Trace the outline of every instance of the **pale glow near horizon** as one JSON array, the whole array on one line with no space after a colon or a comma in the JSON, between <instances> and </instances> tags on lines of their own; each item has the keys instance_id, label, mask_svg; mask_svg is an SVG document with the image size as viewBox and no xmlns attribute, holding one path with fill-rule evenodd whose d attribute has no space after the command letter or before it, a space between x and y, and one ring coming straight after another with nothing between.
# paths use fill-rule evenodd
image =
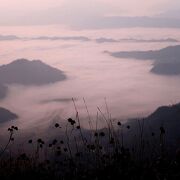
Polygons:
<instances>
[{"instance_id":1,"label":"pale glow near horizon","mask_svg":"<svg viewBox=\"0 0 180 180\"><path fill-rule=\"evenodd\" d=\"M17 11L28 12L40 10L46 10L52 8L61 8L69 6L71 10L80 8L81 7L88 7L88 6L92 7L92 4L99 9L106 7L108 12L105 13L113 14L113 12L118 13L118 11L125 14L132 15L146 15L150 14L150 15L159 11L160 12L165 11L170 9L168 8L174 8L176 9L180 3L178 0L153 0L149 1L139 0L0 0L0 9L1 11L9 13L8 10Z\"/></svg>"}]
</instances>

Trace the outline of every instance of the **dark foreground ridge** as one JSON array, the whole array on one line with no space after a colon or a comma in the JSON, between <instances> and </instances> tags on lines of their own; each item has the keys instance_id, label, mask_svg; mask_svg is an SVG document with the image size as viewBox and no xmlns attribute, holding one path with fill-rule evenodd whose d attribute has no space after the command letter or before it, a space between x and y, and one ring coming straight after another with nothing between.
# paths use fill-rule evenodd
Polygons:
<instances>
[{"instance_id":1,"label":"dark foreground ridge","mask_svg":"<svg viewBox=\"0 0 180 180\"><path fill-rule=\"evenodd\" d=\"M154 60L153 67L150 71L156 74L167 75L179 75L180 73L180 45L176 45L178 46L170 46L159 50L149 51L133 51L115 52L107 52L112 56L118 58L131 58L141 60Z\"/></svg>"},{"instance_id":2,"label":"dark foreground ridge","mask_svg":"<svg viewBox=\"0 0 180 180\"><path fill-rule=\"evenodd\" d=\"M166 142L169 148L170 146L172 151L172 148L174 151L179 148L179 143L180 133L180 129L179 131L180 123L180 104L176 104L174 105L168 106L164 106L160 107L150 115L147 117L143 119L144 124L143 126L144 134L148 139L150 135L151 137L151 133L158 134L160 126L161 128L162 126L165 130L166 128ZM128 122L131 126L131 130L134 132L138 131L137 130L137 123L138 119L135 119Z\"/></svg>"},{"instance_id":3,"label":"dark foreground ridge","mask_svg":"<svg viewBox=\"0 0 180 180\"><path fill-rule=\"evenodd\" d=\"M19 149L18 141L14 138L19 129L15 126L11 126L8 130L9 134L9 139L7 136L7 144L4 149L1 144L0 159L0 179L29 179L74 180L100 180L111 179L134 180L144 179L151 180L175 180L180 178L180 155L179 142L180 134L179 129L180 121L180 104L175 105L160 107L156 111L146 118L140 119L134 119L126 123L118 121L111 120L110 115L105 116L100 112L98 119L104 118L106 127L102 129L96 129L86 130L81 127L81 120L76 112L75 118L68 118L65 126L60 122L54 123L48 131L48 137L51 131L56 132L55 136L50 138L32 137L23 142L23 148ZM16 151L15 141L18 150ZM13 143L13 150L11 149Z\"/></svg>"}]
</instances>

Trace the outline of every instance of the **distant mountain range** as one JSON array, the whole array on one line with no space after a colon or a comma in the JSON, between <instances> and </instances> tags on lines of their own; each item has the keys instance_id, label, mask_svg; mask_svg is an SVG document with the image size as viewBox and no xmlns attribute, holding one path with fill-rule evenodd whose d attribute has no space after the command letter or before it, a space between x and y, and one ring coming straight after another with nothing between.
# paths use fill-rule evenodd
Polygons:
<instances>
[{"instance_id":1,"label":"distant mountain range","mask_svg":"<svg viewBox=\"0 0 180 180\"><path fill-rule=\"evenodd\" d=\"M178 46L170 46L159 50L143 51L135 51L117 52L105 52L108 53L112 56L118 58L132 58L140 60L154 60L153 67L151 70L151 72L158 74L165 75L179 75L180 73L180 45L176 45Z\"/></svg>"},{"instance_id":2,"label":"distant mountain range","mask_svg":"<svg viewBox=\"0 0 180 180\"><path fill-rule=\"evenodd\" d=\"M13 35L0 35L0 41L4 41L17 40L27 40L25 41L29 40L27 41L34 40L55 40L53 41L57 40L70 41L89 41L91 40L87 37L83 36L45 36L29 37L20 37Z\"/></svg>"},{"instance_id":3,"label":"distant mountain range","mask_svg":"<svg viewBox=\"0 0 180 180\"><path fill-rule=\"evenodd\" d=\"M96 41L98 43L115 43L122 42L129 43L127 42L132 43L160 43L169 42L176 43L180 41L177 40L172 38L160 39L144 39L130 38L118 39L108 38L100 37L102 38L97 38Z\"/></svg>"},{"instance_id":4,"label":"distant mountain range","mask_svg":"<svg viewBox=\"0 0 180 180\"><path fill-rule=\"evenodd\" d=\"M87 37L81 36L69 36L65 37L55 36L52 37L48 36L39 36L41 37L29 38L29 40L57 40L72 41L89 41L91 40Z\"/></svg>"},{"instance_id":5,"label":"distant mountain range","mask_svg":"<svg viewBox=\"0 0 180 180\"><path fill-rule=\"evenodd\" d=\"M121 42L128 43L163 43L168 42L175 43L180 42L179 40L172 38L168 37L170 38L151 39L147 39L131 38L122 38L118 39L103 37L98 37L94 39L84 36L46 36L28 37L20 37L13 35L0 35L0 41L15 41L13 40L30 41L37 40L42 41L46 40L53 41L79 41L83 42L94 41L97 43L101 44L102 43L123 43Z\"/></svg>"},{"instance_id":6,"label":"distant mountain range","mask_svg":"<svg viewBox=\"0 0 180 180\"><path fill-rule=\"evenodd\" d=\"M0 41L11 40L16 40L20 39L20 38L14 35L0 35Z\"/></svg>"},{"instance_id":7,"label":"distant mountain range","mask_svg":"<svg viewBox=\"0 0 180 180\"><path fill-rule=\"evenodd\" d=\"M8 110L4 108L0 107L0 123L2 123L17 119L19 117L17 115Z\"/></svg>"},{"instance_id":8,"label":"distant mountain range","mask_svg":"<svg viewBox=\"0 0 180 180\"><path fill-rule=\"evenodd\" d=\"M66 75L60 70L52 67L44 63L39 60L36 60L30 61L26 59L18 59L9 64L0 66L0 97L2 98L6 95L7 89L5 85L8 84L14 84L33 85L43 85L56 82L61 81L66 79Z\"/></svg>"}]
</instances>

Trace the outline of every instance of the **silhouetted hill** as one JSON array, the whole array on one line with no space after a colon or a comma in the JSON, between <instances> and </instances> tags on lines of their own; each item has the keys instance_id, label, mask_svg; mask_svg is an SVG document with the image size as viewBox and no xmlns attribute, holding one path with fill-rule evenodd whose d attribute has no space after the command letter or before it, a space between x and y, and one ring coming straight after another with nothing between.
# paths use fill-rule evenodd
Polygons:
<instances>
[{"instance_id":1,"label":"silhouetted hill","mask_svg":"<svg viewBox=\"0 0 180 180\"><path fill-rule=\"evenodd\" d=\"M161 124L168 123L172 123L174 121L178 121L180 124L180 104L175 104L177 105L167 106L162 106L160 107L147 118L151 120L152 123L154 120L154 124L155 122ZM156 120L159 119L158 121ZM160 121L161 119L161 123Z\"/></svg>"},{"instance_id":2,"label":"silhouetted hill","mask_svg":"<svg viewBox=\"0 0 180 180\"><path fill-rule=\"evenodd\" d=\"M41 85L50 83L54 83L58 81L61 81L66 79L66 77L62 71L58 69L52 67L38 60L28 61L30 60L22 59L18 59L9 64L1 66L0 67L0 83L3 84L14 84L35 85Z\"/></svg>"},{"instance_id":3,"label":"silhouetted hill","mask_svg":"<svg viewBox=\"0 0 180 180\"><path fill-rule=\"evenodd\" d=\"M140 123L142 128L143 126L143 133L144 137L151 139L152 139L152 133L154 133L154 137L158 139L159 139L160 133L160 127L162 127L165 129L166 141L167 145L173 147L177 148L178 147L178 143L180 139L180 104L174 104L176 105L168 106L163 106L156 109L152 114L147 117L143 119L135 119L131 120L126 124L130 124L131 128L131 131L135 134L140 131L139 125Z\"/></svg>"},{"instance_id":4,"label":"silhouetted hill","mask_svg":"<svg viewBox=\"0 0 180 180\"><path fill-rule=\"evenodd\" d=\"M158 74L167 75L175 75L180 74L180 45L176 45L178 46L170 46L159 50L149 51L140 51L114 52L110 53L111 56L118 58L132 58L142 60L155 60L153 67L151 70L151 72Z\"/></svg>"},{"instance_id":5,"label":"silhouetted hill","mask_svg":"<svg viewBox=\"0 0 180 180\"><path fill-rule=\"evenodd\" d=\"M143 60L149 60L151 59L156 60L167 61L176 60L180 62L180 58L179 60L180 54L180 45L176 45L178 46L170 46L159 50L141 51L129 51L115 52L109 53L113 56L119 58L133 58Z\"/></svg>"},{"instance_id":6,"label":"silhouetted hill","mask_svg":"<svg viewBox=\"0 0 180 180\"><path fill-rule=\"evenodd\" d=\"M19 117L17 115L4 108L0 107L0 123L6 122L12 120L16 119Z\"/></svg>"},{"instance_id":7,"label":"silhouetted hill","mask_svg":"<svg viewBox=\"0 0 180 180\"><path fill-rule=\"evenodd\" d=\"M177 146L180 138L180 129L179 131L180 123L180 104L175 104L177 105L159 107L155 112L150 115L147 119L148 122L151 127L151 129L153 129L157 132L161 126L163 126L166 132L167 143L168 143L171 145Z\"/></svg>"},{"instance_id":8,"label":"silhouetted hill","mask_svg":"<svg viewBox=\"0 0 180 180\"><path fill-rule=\"evenodd\" d=\"M167 75L179 75L180 73L180 63L178 62L176 62L172 63L168 62L166 63L157 63L156 66L155 64L151 70L151 72L156 73L154 74Z\"/></svg>"}]
</instances>

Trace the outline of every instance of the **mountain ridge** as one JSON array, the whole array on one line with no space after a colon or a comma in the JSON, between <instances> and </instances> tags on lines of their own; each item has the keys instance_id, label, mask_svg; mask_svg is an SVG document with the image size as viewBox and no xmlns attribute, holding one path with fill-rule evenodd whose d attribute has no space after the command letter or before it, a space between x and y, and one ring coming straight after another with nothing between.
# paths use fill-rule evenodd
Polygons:
<instances>
[{"instance_id":1,"label":"mountain ridge","mask_svg":"<svg viewBox=\"0 0 180 180\"><path fill-rule=\"evenodd\" d=\"M64 73L64 72L56 68L50 66L46 64L39 60L32 60L32 61L22 58L11 62L11 63L0 66L0 99L4 98L6 96L7 92L7 86L5 85L14 84L20 84L28 86L29 85L33 85L37 86L44 85L57 82L62 81L67 79L67 77Z\"/></svg>"},{"instance_id":2,"label":"mountain ridge","mask_svg":"<svg viewBox=\"0 0 180 180\"><path fill-rule=\"evenodd\" d=\"M2 107L0 107L0 123L2 123L17 119L18 117L19 116L14 113L10 111L9 110Z\"/></svg>"},{"instance_id":3,"label":"mountain ridge","mask_svg":"<svg viewBox=\"0 0 180 180\"><path fill-rule=\"evenodd\" d=\"M30 61L26 59L18 59L8 64L0 66L0 83L3 84L16 84L33 85L40 85L57 82L57 81L61 81L66 79L66 77L62 71L53 67L50 66L44 63L39 60L36 60Z\"/></svg>"},{"instance_id":4,"label":"mountain ridge","mask_svg":"<svg viewBox=\"0 0 180 180\"><path fill-rule=\"evenodd\" d=\"M168 47L157 50L141 51L126 51L114 52L110 52L106 51L105 53L107 53L116 58L127 58L131 59L133 58L139 60L153 60L153 66L150 72L160 75L180 75L180 45L175 45L177 46L168 46Z\"/></svg>"}]
</instances>

